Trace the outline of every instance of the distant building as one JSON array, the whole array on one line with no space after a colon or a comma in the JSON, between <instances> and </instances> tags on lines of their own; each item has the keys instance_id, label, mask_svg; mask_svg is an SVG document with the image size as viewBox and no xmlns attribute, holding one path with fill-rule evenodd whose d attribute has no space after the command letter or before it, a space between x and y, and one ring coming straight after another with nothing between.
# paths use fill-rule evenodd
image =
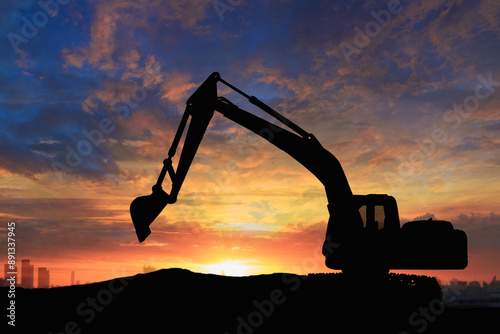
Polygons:
<instances>
[{"instance_id":1,"label":"distant building","mask_svg":"<svg viewBox=\"0 0 500 334\"><path fill-rule=\"evenodd\" d=\"M500 293L500 281L497 280L495 275L492 280L488 285L488 290L492 292L493 293Z\"/></svg>"},{"instance_id":2,"label":"distant building","mask_svg":"<svg viewBox=\"0 0 500 334\"><path fill-rule=\"evenodd\" d=\"M50 277L49 270L46 269L48 268L43 267L39 267L38 270L38 288L49 288L50 286Z\"/></svg>"},{"instance_id":3,"label":"distant building","mask_svg":"<svg viewBox=\"0 0 500 334\"><path fill-rule=\"evenodd\" d=\"M22 264L21 269L21 287L26 288L33 288L34 286L34 266L30 264L30 259L25 259L27 260L21 260Z\"/></svg>"},{"instance_id":4,"label":"distant building","mask_svg":"<svg viewBox=\"0 0 500 334\"><path fill-rule=\"evenodd\" d=\"M467 281L462 281L458 280L455 278L452 282L452 284L455 284L457 286L466 287L467 285Z\"/></svg>"},{"instance_id":5,"label":"distant building","mask_svg":"<svg viewBox=\"0 0 500 334\"><path fill-rule=\"evenodd\" d=\"M468 283L465 281L452 280L449 285L446 286L443 292L449 307L462 308L500 308L500 282L496 280L496 275L490 283L483 282L482 286L478 281L472 281Z\"/></svg>"},{"instance_id":6,"label":"distant building","mask_svg":"<svg viewBox=\"0 0 500 334\"><path fill-rule=\"evenodd\" d=\"M75 274L73 270L71 273L71 286L73 286L75 282Z\"/></svg>"}]
</instances>

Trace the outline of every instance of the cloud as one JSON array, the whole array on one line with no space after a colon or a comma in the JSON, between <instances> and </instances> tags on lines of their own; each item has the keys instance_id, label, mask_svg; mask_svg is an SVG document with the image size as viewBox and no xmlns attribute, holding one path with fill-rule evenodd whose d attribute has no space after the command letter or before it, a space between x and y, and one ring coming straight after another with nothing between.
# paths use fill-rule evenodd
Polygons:
<instances>
[{"instance_id":1,"label":"cloud","mask_svg":"<svg viewBox=\"0 0 500 334\"><path fill-rule=\"evenodd\" d=\"M149 1L124 2L114 0L103 2L94 2L94 12L91 20L89 42L70 49L63 49L62 54L66 66L70 65L79 68L86 62L90 65L102 71L111 71L127 67L133 66L133 60L137 59L138 55L136 50L130 51L130 48L138 47L142 42L133 38L135 34L154 34L163 27L176 29L176 25L184 30L188 29L196 33L207 34L207 27L203 28L199 23L205 19L207 8L212 8L212 4L209 0L187 1L178 2L174 1L167 2Z\"/></svg>"},{"instance_id":2,"label":"cloud","mask_svg":"<svg viewBox=\"0 0 500 334\"><path fill-rule=\"evenodd\" d=\"M162 98L168 99L171 102L180 105L185 104L185 100L189 97L187 93L200 85L192 82L189 74L185 73L178 72L174 72L169 74L168 79L163 82L160 89L162 92Z\"/></svg>"},{"instance_id":3,"label":"cloud","mask_svg":"<svg viewBox=\"0 0 500 334\"><path fill-rule=\"evenodd\" d=\"M423 214L425 215L418 216L412 219L414 220L411 221L422 220L427 220L431 219L435 220L436 218L434 214L427 212L429 213Z\"/></svg>"},{"instance_id":4,"label":"cloud","mask_svg":"<svg viewBox=\"0 0 500 334\"><path fill-rule=\"evenodd\" d=\"M65 67L72 66L76 67L80 69L83 66L85 58L83 55L70 49L64 49L60 52L62 53L62 57L65 62L64 68Z\"/></svg>"}]
</instances>

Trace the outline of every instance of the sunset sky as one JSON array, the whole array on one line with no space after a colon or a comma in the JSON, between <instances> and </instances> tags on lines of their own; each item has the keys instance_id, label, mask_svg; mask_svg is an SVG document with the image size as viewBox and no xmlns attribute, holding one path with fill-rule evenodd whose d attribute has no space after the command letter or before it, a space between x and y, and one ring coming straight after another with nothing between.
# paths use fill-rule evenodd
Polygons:
<instances>
[{"instance_id":1,"label":"sunset sky","mask_svg":"<svg viewBox=\"0 0 500 334\"><path fill-rule=\"evenodd\" d=\"M341 161L354 194L388 193L397 199L402 222L429 217L451 221L456 228L466 231L469 239L469 267L463 271L420 271L443 279L488 280L500 273L500 9L499 1L229 1L225 0L161 1L94 1L48 0L43 7L36 0L0 1L0 130L0 199L2 264L6 262L6 222L16 222L17 261L28 257L36 267L49 267L52 284L69 285L71 270L82 284L142 272L144 265L159 268L183 267L198 272L237 275L283 272L329 272L320 253L328 219L327 200L321 183L292 158L247 130L217 114L213 119L175 205L169 205L151 226L152 234L142 245L138 241L128 212L130 203L137 196L150 194L184 110L186 98L214 71L243 91L262 100L311 133ZM219 93L247 110L269 119L238 95L219 84Z\"/></svg>"}]
</instances>

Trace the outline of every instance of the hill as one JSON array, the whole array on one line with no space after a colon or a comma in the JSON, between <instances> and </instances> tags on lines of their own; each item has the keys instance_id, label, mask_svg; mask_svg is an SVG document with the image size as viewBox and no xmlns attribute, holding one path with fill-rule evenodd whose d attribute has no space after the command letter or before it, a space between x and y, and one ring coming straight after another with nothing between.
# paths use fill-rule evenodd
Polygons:
<instances>
[{"instance_id":1,"label":"hill","mask_svg":"<svg viewBox=\"0 0 500 334\"><path fill-rule=\"evenodd\" d=\"M490 329L500 314L493 310L460 310L446 309L441 300L441 292L435 279L423 276L413 276L394 274L375 280L353 279L341 274L312 274L305 276L284 273L243 277L230 277L196 273L182 269L165 269L154 272L85 285L45 289L16 289L16 329L24 333L147 333L151 332L202 333L340 333L345 332L354 333L377 330L386 333L407 333L462 332L468 328L475 333L481 333L480 325ZM1 294L7 295L7 288L2 288Z\"/></svg>"}]
</instances>

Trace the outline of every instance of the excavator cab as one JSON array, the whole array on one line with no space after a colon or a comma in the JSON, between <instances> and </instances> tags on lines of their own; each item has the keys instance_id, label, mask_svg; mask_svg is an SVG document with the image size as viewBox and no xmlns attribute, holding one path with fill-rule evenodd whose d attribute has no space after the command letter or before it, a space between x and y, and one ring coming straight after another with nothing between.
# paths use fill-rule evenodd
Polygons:
<instances>
[{"instance_id":1,"label":"excavator cab","mask_svg":"<svg viewBox=\"0 0 500 334\"><path fill-rule=\"evenodd\" d=\"M370 194L366 195L354 195L354 198L363 221L364 228L368 231L375 232L381 229L388 230L395 230L400 228L399 215L396 201L394 197L386 195L374 194Z\"/></svg>"}]
</instances>

